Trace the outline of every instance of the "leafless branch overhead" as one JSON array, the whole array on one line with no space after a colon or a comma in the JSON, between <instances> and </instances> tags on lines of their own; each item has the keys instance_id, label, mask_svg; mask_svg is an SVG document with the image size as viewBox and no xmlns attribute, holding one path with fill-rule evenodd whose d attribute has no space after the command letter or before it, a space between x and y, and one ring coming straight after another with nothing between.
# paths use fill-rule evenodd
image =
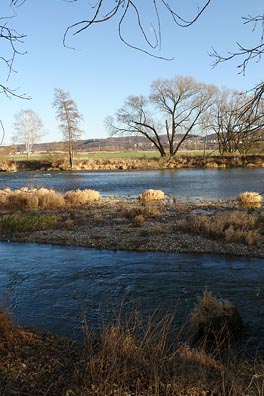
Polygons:
<instances>
[{"instance_id":1,"label":"leafless branch overhead","mask_svg":"<svg viewBox=\"0 0 264 396\"><path fill-rule=\"evenodd\" d=\"M161 48L162 28L162 20L161 15L164 10L170 15L174 23L181 27L188 27L197 21L197 20L213 0L200 0L201 5L198 5L193 17L189 19L185 18L176 11L174 1L170 0L148 0L148 5L152 5L153 16L153 20L151 23L151 34L149 34L149 26L145 27L143 23L143 19L145 12L141 10L142 5L141 1L135 0L98 0L95 6L91 6L92 12L90 18L75 22L66 29L64 36L64 44L66 47L67 38L70 32L74 35L79 34L93 25L99 24L110 20L116 17L118 26L118 34L121 41L126 45L132 48L157 58L169 59L153 53L153 50L159 49ZM142 46L132 42L126 38L123 30L128 18L133 18L134 27L138 28L144 43L146 44L146 49L142 48ZM64 1L76 2L80 0L66 0Z\"/></svg>"},{"instance_id":2,"label":"leafless branch overhead","mask_svg":"<svg viewBox=\"0 0 264 396\"><path fill-rule=\"evenodd\" d=\"M252 31L255 32L260 27L260 32L257 44L249 47L241 44L242 43L236 42L237 50L232 52L230 51L225 55L221 55L218 51L213 48L210 54L214 59L213 67L220 63L236 58L242 59L238 64L239 73L245 74L246 69L250 61L254 61L259 62L261 58L264 53L264 14L260 14L255 16L242 17L244 24L252 24L253 26Z\"/></svg>"},{"instance_id":3,"label":"leafless branch overhead","mask_svg":"<svg viewBox=\"0 0 264 396\"><path fill-rule=\"evenodd\" d=\"M17 55L23 55L26 53L19 50L19 45L24 43L22 42L26 36L23 34L17 32L16 30L9 26L11 17L0 17L0 40L2 51L1 49L0 64L0 73L2 80L0 83L0 93L3 93L8 96L14 96L28 99L24 94L20 94L17 89L12 89L7 86L7 81L9 80L11 73L15 71L13 67L15 59ZM13 0L14 5L18 3L17 0Z\"/></svg>"}]
</instances>

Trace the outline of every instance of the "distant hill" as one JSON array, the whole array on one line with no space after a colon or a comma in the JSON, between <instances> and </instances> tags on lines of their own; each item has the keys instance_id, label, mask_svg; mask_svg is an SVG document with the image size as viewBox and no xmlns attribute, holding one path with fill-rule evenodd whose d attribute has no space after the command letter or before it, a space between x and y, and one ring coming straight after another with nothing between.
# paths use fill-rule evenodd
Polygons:
<instances>
[{"instance_id":1,"label":"distant hill","mask_svg":"<svg viewBox=\"0 0 264 396\"><path fill-rule=\"evenodd\" d=\"M154 146L148 139L143 136L124 136L120 137L110 137L98 139L85 139L76 141L75 146L77 151L89 152L96 151L124 151L131 150L142 151L155 150ZM67 150L67 143L62 141L57 142L39 143L34 145L33 150L35 152L61 152ZM204 137L196 135L189 135L187 139L182 146L182 149L197 149L204 144ZM215 134L207 136L207 143L215 142L216 138ZM159 138L166 144L167 140L167 135L163 135ZM16 146L18 151L24 151L24 146L20 144ZM177 140L181 139L184 135L177 135Z\"/></svg>"}]
</instances>

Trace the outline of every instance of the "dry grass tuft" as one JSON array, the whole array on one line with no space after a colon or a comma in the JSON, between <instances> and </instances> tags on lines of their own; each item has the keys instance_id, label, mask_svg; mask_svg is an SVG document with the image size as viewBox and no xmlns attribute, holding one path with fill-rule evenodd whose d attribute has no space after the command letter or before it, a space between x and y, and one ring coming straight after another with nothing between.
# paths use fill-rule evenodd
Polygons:
<instances>
[{"instance_id":1,"label":"dry grass tuft","mask_svg":"<svg viewBox=\"0 0 264 396\"><path fill-rule=\"evenodd\" d=\"M65 203L63 196L59 193L52 189L40 188L35 192L35 196L38 200L38 208L43 209L55 209L63 207Z\"/></svg>"},{"instance_id":2,"label":"dry grass tuft","mask_svg":"<svg viewBox=\"0 0 264 396\"><path fill-rule=\"evenodd\" d=\"M135 206L137 207L127 208L123 208L120 215L131 220L133 220L138 216L142 216L146 219L145 220L149 218L156 218L160 217L161 214L159 210L153 206Z\"/></svg>"},{"instance_id":3,"label":"dry grass tuft","mask_svg":"<svg viewBox=\"0 0 264 396\"><path fill-rule=\"evenodd\" d=\"M244 192L240 194L239 199L238 199L240 204L245 207L259 207L261 206L263 201L263 198L260 194L256 192Z\"/></svg>"},{"instance_id":4,"label":"dry grass tuft","mask_svg":"<svg viewBox=\"0 0 264 396\"><path fill-rule=\"evenodd\" d=\"M100 193L94 190L87 189L83 190L77 189L79 190L73 191L68 191L64 196L65 200L69 206L79 206L87 204L87 203L96 201L100 200Z\"/></svg>"},{"instance_id":5,"label":"dry grass tuft","mask_svg":"<svg viewBox=\"0 0 264 396\"><path fill-rule=\"evenodd\" d=\"M0 312L0 345L2 344L6 344L13 347L17 342L17 340L21 338L22 331L10 320L5 312L1 311Z\"/></svg>"},{"instance_id":6,"label":"dry grass tuft","mask_svg":"<svg viewBox=\"0 0 264 396\"><path fill-rule=\"evenodd\" d=\"M141 214L137 215L136 215L133 220L134 224L137 226L142 226L140 225L144 224L145 220L145 217Z\"/></svg>"},{"instance_id":7,"label":"dry grass tuft","mask_svg":"<svg viewBox=\"0 0 264 396\"><path fill-rule=\"evenodd\" d=\"M13 191L9 189L0 190L0 207L19 210L34 209L56 209L68 206L81 206L90 202L96 201L100 199L100 195L99 192L92 190L79 190L67 192L64 196L58 192L52 189L43 188L35 189L36 188L30 189L24 187Z\"/></svg>"},{"instance_id":8,"label":"dry grass tuft","mask_svg":"<svg viewBox=\"0 0 264 396\"><path fill-rule=\"evenodd\" d=\"M148 189L150 190L146 190L144 193L140 194L139 195L138 199L143 202L156 201L164 201L165 197L164 191L158 190Z\"/></svg>"},{"instance_id":9,"label":"dry grass tuft","mask_svg":"<svg viewBox=\"0 0 264 396\"><path fill-rule=\"evenodd\" d=\"M260 235L259 228L261 221L260 214L249 214L245 212L237 211L231 211L233 212L221 213L213 215L193 215L178 222L176 226L178 228L185 229L192 232L201 233L216 238L223 238L227 242L241 242L246 244L249 246L258 245L260 240Z\"/></svg>"},{"instance_id":10,"label":"dry grass tuft","mask_svg":"<svg viewBox=\"0 0 264 396\"><path fill-rule=\"evenodd\" d=\"M54 190L50 189L43 188L37 189L29 189L25 187L13 191L9 189L0 190L0 205L5 208L12 209L20 210L29 209L55 209L63 207L65 203L63 196Z\"/></svg>"},{"instance_id":11,"label":"dry grass tuft","mask_svg":"<svg viewBox=\"0 0 264 396\"><path fill-rule=\"evenodd\" d=\"M191 313L189 321L191 335L196 340L200 340L207 341L207 340L219 342L229 342L231 338L237 336L243 326L243 322L238 311L235 306L231 304L228 300L218 299L209 291L204 291L203 295L198 298L198 302Z\"/></svg>"}]
</instances>

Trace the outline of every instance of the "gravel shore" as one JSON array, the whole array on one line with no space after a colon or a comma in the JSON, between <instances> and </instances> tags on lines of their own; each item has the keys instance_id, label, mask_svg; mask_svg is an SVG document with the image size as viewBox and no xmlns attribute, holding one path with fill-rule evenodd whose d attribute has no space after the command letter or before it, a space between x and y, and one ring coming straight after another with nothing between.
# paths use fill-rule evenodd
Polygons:
<instances>
[{"instance_id":1,"label":"gravel shore","mask_svg":"<svg viewBox=\"0 0 264 396\"><path fill-rule=\"evenodd\" d=\"M194 204L190 203L154 203L142 205L136 200L118 200L105 198L100 201L92 204L85 208L67 209L41 212L47 214L56 214L59 218L59 222L55 227L43 230L38 230L29 232L15 233L7 235L1 234L0 239L4 241L28 242L88 247L90 248L120 250L174 252L187 252L235 255L255 257L264 257L264 237L263 226L264 220L263 209L245 209L238 207L237 202L206 202ZM209 218L217 215L221 216L234 212L239 215L249 213L253 216L258 216L258 241L249 244L243 241L227 242L226 238L217 235L205 233L199 230L181 226L198 216L205 216ZM143 215L133 216L141 211Z\"/></svg>"}]
</instances>

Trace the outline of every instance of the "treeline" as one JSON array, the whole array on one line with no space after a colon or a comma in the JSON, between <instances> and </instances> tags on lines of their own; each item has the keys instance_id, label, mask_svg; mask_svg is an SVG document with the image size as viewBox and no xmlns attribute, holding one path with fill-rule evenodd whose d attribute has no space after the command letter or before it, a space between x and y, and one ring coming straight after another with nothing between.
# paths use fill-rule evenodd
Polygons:
<instances>
[{"instance_id":1,"label":"treeline","mask_svg":"<svg viewBox=\"0 0 264 396\"><path fill-rule=\"evenodd\" d=\"M193 77L177 76L171 79L157 79L152 82L148 96L130 96L125 100L124 104L113 117L108 117L106 121L107 128L112 136L121 135L140 135L148 139L159 152L162 157L167 156L173 157L179 150L184 142L194 135L204 135L215 134L218 147L220 154L239 152L241 154L247 154L255 145L264 141L264 102L259 102L257 106L248 94L195 81ZM165 141L162 137L166 136Z\"/></svg>"}]
</instances>

